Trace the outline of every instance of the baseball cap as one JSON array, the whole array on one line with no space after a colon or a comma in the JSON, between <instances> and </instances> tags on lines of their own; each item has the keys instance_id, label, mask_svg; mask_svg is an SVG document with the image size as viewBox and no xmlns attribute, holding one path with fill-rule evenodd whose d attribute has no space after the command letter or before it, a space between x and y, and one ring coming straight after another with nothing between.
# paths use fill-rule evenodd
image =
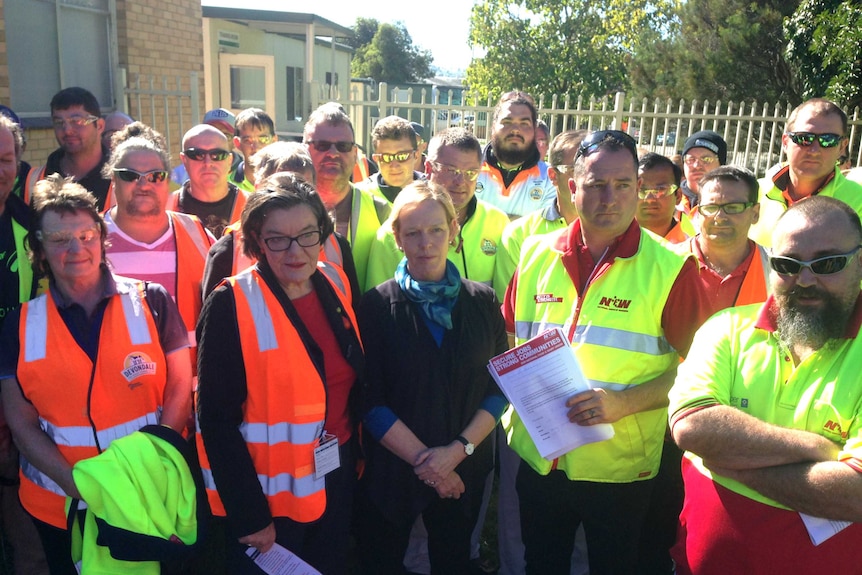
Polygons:
<instances>
[{"instance_id":1,"label":"baseball cap","mask_svg":"<svg viewBox=\"0 0 862 575\"><path fill-rule=\"evenodd\" d=\"M222 108L219 108L208 111L204 116L203 123L211 125L217 128L230 138L234 136L236 118L229 110Z\"/></svg>"},{"instance_id":2,"label":"baseball cap","mask_svg":"<svg viewBox=\"0 0 862 575\"><path fill-rule=\"evenodd\" d=\"M708 130L699 131L691 135L685 142L682 153L684 155L693 148L701 147L710 150L718 156L720 165L726 164L727 154L727 145L723 138L716 132Z\"/></svg>"},{"instance_id":3,"label":"baseball cap","mask_svg":"<svg viewBox=\"0 0 862 575\"><path fill-rule=\"evenodd\" d=\"M409 122L412 128L418 139L424 140L424 127L420 124L416 122Z\"/></svg>"}]
</instances>

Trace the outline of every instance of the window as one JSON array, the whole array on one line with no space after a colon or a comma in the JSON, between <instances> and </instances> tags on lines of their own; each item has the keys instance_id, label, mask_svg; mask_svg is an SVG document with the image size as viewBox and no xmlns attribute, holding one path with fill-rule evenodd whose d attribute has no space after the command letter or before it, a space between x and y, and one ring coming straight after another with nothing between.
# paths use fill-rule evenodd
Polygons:
<instances>
[{"instance_id":1,"label":"window","mask_svg":"<svg viewBox=\"0 0 862 575\"><path fill-rule=\"evenodd\" d=\"M116 46L115 15L112 11L113 3L108 0L6 0L3 5L12 107L21 117L43 117L49 114L50 100L62 87L79 86L87 89L94 94L103 109L115 108L113 83L116 55L112 46Z\"/></svg>"},{"instance_id":2,"label":"window","mask_svg":"<svg viewBox=\"0 0 862 575\"><path fill-rule=\"evenodd\" d=\"M303 101L304 77L304 69L300 67L286 67L286 118L290 121L302 122L304 116L303 112L304 108Z\"/></svg>"},{"instance_id":3,"label":"window","mask_svg":"<svg viewBox=\"0 0 862 575\"><path fill-rule=\"evenodd\" d=\"M255 107L263 109L276 120L274 106L275 99L274 80L274 57L265 55L237 54L220 53L219 58L220 92L220 100L221 106L229 108L235 113L250 107Z\"/></svg>"},{"instance_id":4,"label":"window","mask_svg":"<svg viewBox=\"0 0 862 575\"><path fill-rule=\"evenodd\" d=\"M339 78L338 73L326 72L325 77L325 84L332 86L337 86Z\"/></svg>"}]
</instances>

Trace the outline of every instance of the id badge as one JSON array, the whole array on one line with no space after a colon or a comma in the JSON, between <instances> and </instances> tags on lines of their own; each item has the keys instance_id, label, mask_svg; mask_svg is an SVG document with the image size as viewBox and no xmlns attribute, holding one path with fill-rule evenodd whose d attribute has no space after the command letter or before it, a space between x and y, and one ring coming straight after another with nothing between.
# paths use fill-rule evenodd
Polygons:
<instances>
[{"instance_id":1,"label":"id badge","mask_svg":"<svg viewBox=\"0 0 862 575\"><path fill-rule=\"evenodd\" d=\"M340 467L340 457L337 436L324 432L319 444L314 450L314 456L315 478L320 479L330 472Z\"/></svg>"}]
</instances>

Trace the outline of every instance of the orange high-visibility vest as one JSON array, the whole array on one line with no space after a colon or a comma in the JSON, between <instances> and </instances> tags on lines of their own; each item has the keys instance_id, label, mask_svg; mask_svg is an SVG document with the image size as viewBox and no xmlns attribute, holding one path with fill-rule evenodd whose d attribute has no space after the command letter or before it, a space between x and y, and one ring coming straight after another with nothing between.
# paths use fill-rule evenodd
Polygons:
<instances>
[{"instance_id":1,"label":"orange high-visibility vest","mask_svg":"<svg viewBox=\"0 0 862 575\"><path fill-rule=\"evenodd\" d=\"M117 284L119 293L111 298L105 311L100 330L98 355L95 365L70 333L49 292L23 304L19 325L20 350L16 376L24 396L37 410L41 426L70 465L98 454L114 440L136 431L147 424L159 424L166 381L166 362L155 323L145 297L145 283L119 280ZM39 520L62 529L66 529L65 494L58 484L21 456L19 497L25 509Z\"/></svg>"},{"instance_id":2,"label":"orange high-visibility vest","mask_svg":"<svg viewBox=\"0 0 862 575\"><path fill-rule=\"evenodd\" d=\"M255 266L227 280L234 294L241 350L246 372L247 397L243 407L243 421L240 428L273 517L287 517L299 522L311 522L322 516L326 507L325 478L315 478L313 452L323 432L326 414L326 389L320 374L308 354L300 336L275 296L265 282ZM357 325L350 302L350 287L339 268L320 262L319 269L333 286L352 325ZM198 433L198 451L210 506L216 516L226 515L210 466L203 440Z\"/></svg>"},{"instance_id":3,"label":"orange high-visibility vest","mask_svg":"<svg viewBox=\"0 0 862 575\"><path fill-rule=\"evenodd\" d=\"M201 285L208 252L211 246L211 239L197 216L176 212L168 211L175 237L177 262L176 271L176 301L180 314L187 329L192 351L193 370L196 374L196 339L195 330L202 306L202 290Z\"/></svg>"},{"instance_id":4,"label":"orange high-visibility vest","mask_svg":"<svg viewBox=\"0 0 862 575\"><path fill-rule=\"evenodd\" d=\"M756 245L756 251L744 278L734 304L736 306L740 306L757 303L762 303L766 301L770 289L769 282L769 276L768 255L762 246Z\"/></svg>"}]
</instances>

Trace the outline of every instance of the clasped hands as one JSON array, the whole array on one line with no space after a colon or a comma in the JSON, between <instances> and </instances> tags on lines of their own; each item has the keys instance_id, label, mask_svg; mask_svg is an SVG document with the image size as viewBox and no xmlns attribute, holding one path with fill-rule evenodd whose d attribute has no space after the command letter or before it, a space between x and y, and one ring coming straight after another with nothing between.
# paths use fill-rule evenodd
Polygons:
<instances>
[{"instance_id":1,"label":"clasped hands","mask_svg":"<svg viewBox=\"0 0 862 575\"><path fill-rule=\"evenodd\" d=\"M466 489L459 475L454 470L465 456L461 443L444 446L425 449L418 454L414 462L414 472L419 480L423 481L427 485L434 488L440 498L459 499Z\"/></svg>"}]
</instances>

